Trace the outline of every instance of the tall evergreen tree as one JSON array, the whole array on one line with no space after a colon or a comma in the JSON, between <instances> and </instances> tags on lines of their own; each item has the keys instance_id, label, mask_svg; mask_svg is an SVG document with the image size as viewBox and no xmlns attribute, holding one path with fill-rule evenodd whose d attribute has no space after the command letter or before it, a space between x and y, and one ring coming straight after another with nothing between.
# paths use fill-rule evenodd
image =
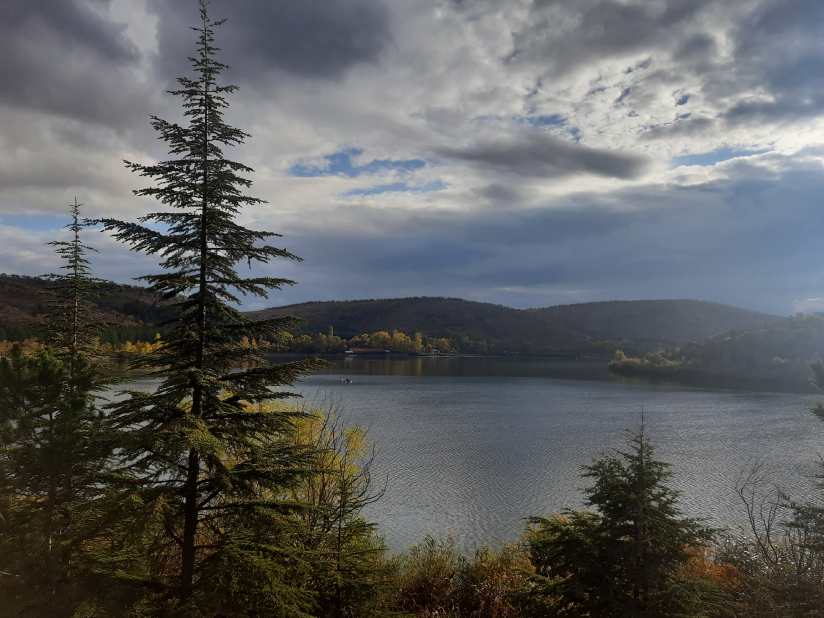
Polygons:
<instances>
[{"instance_id":1,"label":"tall evergreen tree","mask_svg":"<svg viewBox=\"0 0 824 618\"><path fill-rule=\"evenodd\" d=\"M240 345L243 336L272 340L299 321L292 317L253 321L227 303L239 302L236 293L266 296L266 290L293 284L291 280L267 277L243 278L234 270L237 263L268 263L272 258L300 259L285 250L261 243L278 234L247 229L235 221L242 207L259 205L263 201L242 192L252 184L244 175L254 170L224 156L223 148L241 144L249 135L224 123L227 96L237 87L218 84L217 79L226 66L215 59L214 28L222 23L210 20L204 0L200 0L197 55L191 59L195 78L179 78L180 89L170 93L181 98L188 124L182 125L152 117L152 125L175 157L152 165L125 162L131 170L156 182L154 186L136 191L135 195L155 198L168 209L142 217L137 224L104 218L103 227L135 250L161 256L162 273L141 277L177 311L159 351L133 363L132 367L163 367L150 374L162 381L154 393L133 392L110 408L112 427L120 433L123 461L136 477L129 494L163 515L162 568L154 570L153 583L180 610L208 613L215 607L254 607L258 611L302 603L279 577L288 561L300 562L286 547L288 512L302 506L275 498L304 477L311 454L287 441L295 413L261 405L267 400L293 396L277 387L290 384L320 363L312 360L270 365L255 346Z\"/></svg>"},{"instance_id":2,"label":"tall evergreen tree","mask_svg":"<svg viewBox=\"0 0 824 618\"><path fill-rule=\"evenodd\" d=\"M702 531L698 521L683 517L677 505L679 492L666 485L672 474L667 463L653 459L654 448L647 438L643 422L640 431L628 434L628 449L605 454L584 468L584 477L593 479L593 484L585 490L586 504L595 511L565 511L551 518L532 518L531 522L538 527L529 542L533 562L538 570L536 592L546 600L556 615L571 616L655 616L668 615L660 609L667 601L667 588L674 569L689 558L688 549L701 541ZM689 602L701 602L693 597Z\"/></svg>"},{"instance_id":3,"label":"tall evergreen tree","mask_svg":"<svg viewBox=\"0 0 824 618\"><path fill-rule=\"evenodd\" d=\"M76 446L76 435L62 410L61 396L66 378L63 364L45 348L35 356L25 355L19 343L15 343L8 358L0 359L0 588L2 596L20 615L25 615L58 592L63 568L62 547L71 482L67 483L74 471L65 470L66 465L77 462L66 461Z\"/></svg>"},{"instance_id":4,"label":"tall evergreen tree","mask_svg":"<svg viewBox=\"0 0 824 618\"><path fill-rule=\"evenodd\" d=\"M80 243L79 203L71 205L72 223L66 226L73 234L72 240L49 242L64 261L64 273L45 275L55 283L47 291L51 313L42 338L50 345L27 357L18 343L13 347L10 358L0 361L0 493L2 500L0 519L0 569L7 572L4 582L12 584L7 598L22 600L18 612L23 616L28 611L36 615L72 615L78 592L78 572L74 559L79 538L82 507L99 494L102 475L108 461L109 450L99 438L102 418L95 406L95 395L114 380L103 375L93 358L97 325L94 320L91 298L96 295L96 280L92 278L85 252L92 249Z\"/></svg>"}]
</instances>

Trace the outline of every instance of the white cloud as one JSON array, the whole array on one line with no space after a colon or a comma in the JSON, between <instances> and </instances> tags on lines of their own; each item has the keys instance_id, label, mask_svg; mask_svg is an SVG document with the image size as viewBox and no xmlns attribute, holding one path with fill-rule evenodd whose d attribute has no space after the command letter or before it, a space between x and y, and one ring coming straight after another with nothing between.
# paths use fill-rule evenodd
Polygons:
<instances>
[{"instance_id":1,"label":"white cloud","mask_svg":"<svg viewBox=\"0 0 824 618\"><path fill-rule=\"evenodd\" d=\"M792 303L793 312L798 313L812 313L824 311L824 298L809 298L811 299L795 300Z\"/></svg>"},{"instance_id":2,"label":"white cloud","mask_svg":"<svg viewBox=\"0 0 824 618\"><path fill-rule=\"evenodd\" d=\"M244 86L231 99L227 120L254 136L231 156L256 168L252 193L270 202L241 215L244 222L287 234L284 245L298 244L319 258L332 257L310 243L336 235L345 251L363 241L386 261L402 236L411 254L427 251L427 240L472 245L467 231L506 213L495 225L530 235L518 222L536 213L559 213L596 236L599 261L628 264L612 288L599 281L596 262L556 286L531 279L532 270L557 268L565 249L594 262L588 242L572 246L550 233L555 244L526 252L493 250L501 272L528 283L502 284L480 256L457 269L448 260L425 277L470 297L509 302L563 295L591 299L616 293L691 295L785 312L805 294L799 274L779 270L797 267L811 277L817 262L800 254L769 254L776 273L745 269L746 239L772 251L758 234L772 234L781 251L800 251L810 244L785 240L783 229L804 235L798 217L813 217L807 228L819 226L814 203L824 140L824 99L809 76L809 64L824 60L824 50L813 34L822 26L800 0L782 3L786 27L768 18L778 5L771 0L719 3L706 0L584 0L575 3L426 0L335 2L324 23L299 22L318 33L340 21L333 49L348 55L326 71L319 63L332 48L299 62L275 42L261 52L239 44L238 33L257 33L277 8L256 0L241 9L215 2L212 10L233 20L224 40L237 43L223 52L237 66L223 76ZM91 216L135 217L156 208L156 203L130 195L145 182L123 168L121 159L148 162L166 155L148 123L148 114L179 120L179 101L165 93L172 69L183 64L157 55L168 49L170 28L180 26L181 51L188 36L183 8L151 0L114 0L91 17L79 8L70 14L90 30L87 42L53 37L49 66L25 84L29 103L7 96L1 104L5 121L0 129L0 212L62 215L75 194ZM351 260L361 260L341 287L318 261L293 272L308 294L319 299L359 291L370 297L408 290L427 294L427 284L397 271L380 270L355 250ZM705 256L706 269L692 279L680 269L685 261L703 269L692 254L668 253L671 282L638 266L660 247L639 233L642 228L669 240L686 233ZM370 168L360 175L289 176L297 163L318 162L347 149L359 150L352 163ZM149 263L107 243L106 277L124 279ZM23 234L0 230L10 240L0 270L24 269L38 249L11 238ZM707 165L671 167L672 158L722 150L734 152L770 151ZM606 231L612 212L634 217L632 243ZM368 166L371 160L417 160L431 162L418 170ZM772 302L753 285L736 283L727 274L773 281ZM400 184L442 190L369 193L368 188ZM44 80L62 68L82 85ZM645 168L613 168L613 161L647 161ZM358 49L364 23L376 30ZM119 49L117 58L105 57L95 49ZM385 279L408 282L393 289Z\"/></svg>"}]
</instances>

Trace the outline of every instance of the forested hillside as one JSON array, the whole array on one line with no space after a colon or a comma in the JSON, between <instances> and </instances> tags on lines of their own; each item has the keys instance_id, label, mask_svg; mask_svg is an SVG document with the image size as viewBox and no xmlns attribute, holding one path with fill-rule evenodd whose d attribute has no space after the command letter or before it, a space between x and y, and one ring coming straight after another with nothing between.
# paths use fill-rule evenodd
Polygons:
<instances>
[{"instance_id":1,"label":"forested hillside","mask_svg":"<svg viewBox=\"0 0 824 618\"><path fill-rule=\"evenodd\" d=\"M681 355L688 359L698 361L705 365L728 366L740 367L745 370L752 370L780 365L804 363L817 357L824 356L824 315L814 314L780 319L766 324L760 323L745 329L736 329L719 333L710 337L692 342L681 348Z\"/></svg>"},{"instance_id":2,"label":"forested hillside","mask_svg":"<svg viewBox=\"0 0 824 618\"><path fill-rule=\"evenodd\" d=\"M172 316L167 304L160 302L159 298L143 287L104 282L98 287L103 294L94 298L98 320L108 324L101 326L98 333L101 343L122 344L129 342L153 342L157 333L162 329L155 324ZM42 336L41 326L45 321L44 315L49 312L47 298L42 292L53 285L47 280L34 277L0 274L0 341L21 341Z\"/></svg>"},{"instance_id":3,"label":"forested hillside","mask_svg":"<svg viewBox=\"0 0 824 618\"><path fill-rule=\"evenodd\" d=\"M400 331L410 336L418 332L430 337L502 342L511 351L550 353L566 351L599 351L613 353L613 347L593 346L593 342L631 340L633 344L622 343L620 347L630 354L642 354L659 346L681 345L731 329L745 329L757 323L771 323L777 317L716 303L688 300L615 301L562 305L538 309L521 310L503 306L451 298L417 297L416 298L315 302L272 308L246 314L256 319L294 314L306 320L298 332L307 334L326 333L330 325L336 334L347 339L365 333ZM48 281L39 278L0 274L0 339L14 339L29 336L32 325L41 323L46 312L42 291L48 286ZM153 324L170 316L170 309L144 287L109 283L101 286L105 294L96 300L102 320L132 327ZM134 339L137 334L130 331L124 337Z\"/></svg>"},{"instance_id":4,"label":"forested hillside","mask_svg":"<svg viewBox=\"0 0 824 618\"><path fill-rule=\"evenodd\" d=\"M613 371L624 374L668 375L684 380L712 378L717 381L756 381L767 387L782 389L802 389L809 386L810 371L808 365L810 361L824 357L824 315L814 314L782 318L766 323L757 323L745 328L727 330L699 340L695 340L681 347L671 347L648 353L644 358L623 357L619 354L610 366Z\"/></svg>"},{"instance_id":5,"label":"forested hillside","mask_svg":"<svg viewBox=\"0 0 824 618\"><path fill-rule=\"evenodd\" d=\"M302 328L304 332L324 331L331 325L337 334L348 335L395 329L407 333L422 332L431 336L458 337L468 336L474 339L493 339L560 348L575 347L587 341L619 340L624 339L655 341L664 344L679 344L732 328L743 328L754 323L777 319L773 316L716 303L686 300L617 301L564 305L540 309L519 310L503 306L457 299L421 297L417 298L306 303L268 309L250 313L252 317L261 318L290 314L298 315L308 321Z\"/></svg>"},{"instance_id":6,"label":"forested hillside","mask_svg":"<svg viewBox=\"0 0 824 618\"><path fill-rule=\"evenodd\" d=\"M638 300L634 301L608 301L554 306L529 311L547 320L573 330L584 333L596 340L614 339L655 340L670 345L680 345L722 331L738 328L744 328L755 323L772 321L779 317L717 303L691 300Z\"/></svg>"},{"instance_id":7,"label":"forested hillside","mask_svg":"<svg viewBox=\"0 0 824 618\"><path fill-rule=\"evenodd\" d=\"M171 312L160 302L158 297L143 287L106 282L99 287L104 295L94 298L102 321L131 325L155 323L171 316ZM15 275L0 274L0 321L22 324L35 324L43 321L42 315L48 312L46 300L42 292L51 285L49 281L40 278Z\"/></svg>"},{"instance_id":8,"label":"forested hillside","mask_svg":"<svg viewBox=\"0 0 824 618\"><path fill-rule=\"evenodd\" d=\"M464 337L526 343L540 347L567 348L586 342L588 336L524 311L502 306L450 298L421 298L320 302L286 306L249 313L251 317L260 319L291 314L296 315L308 321L301 327L304 332L324 331L331 325L337 334L352 336L368 332L397 330L409 334L421 332L431 336L460 338Z\"/></svg>"}]
</instances>

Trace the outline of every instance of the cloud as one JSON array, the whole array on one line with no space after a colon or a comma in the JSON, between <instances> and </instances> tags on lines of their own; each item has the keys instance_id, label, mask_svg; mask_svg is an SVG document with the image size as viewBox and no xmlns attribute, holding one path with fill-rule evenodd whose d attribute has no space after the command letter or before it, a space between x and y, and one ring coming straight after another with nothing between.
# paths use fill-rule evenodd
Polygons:
<instances>
[{"instance_id":1,"label":"cloud","mask_svg":"<svg viewBox=\"0 0 824 618\"><path fill-rule=\"evenodd\" d=\"M717 163L739 157L763 154L769 151L765 150L757 150L753 151L743 150L735 150L731 148L720 148L711 152L703 153L699 153L673 158L670 163L673 167L697 165L700 166L711 166Z\"/></svg>"},{"instance_id":2,"label":"cloud","mask_svg":"<svg viewBox=\"0 0 824 618\"><path fill-rule=\"evenodd\" d=\"M659 140L664 139L669 140L687 137L704 137L709 135L716 131L719 123L715 119L705 118L695 118L688 117L677 119L671 123L656 126L646 130L639 136L641 140L646 141Z\"/></svg>"},{"instance_id":3,"label":"cloud","mask_svg":"<svg viewBox=\"0 0 824 618\"><path fill-rule=\"evenodd\" d=\"M339 79L354 67L364 63L375 63L392 38L389 14L384 4L376 0L247 0L233 3L215 2L209 6L210 19L217 20L227 17L226 22L217 29L222 62L232 66L232 78L242 84L253 84L259 88L262 81L269 80L273 69L298 77L321 79ZM164 75L175 78L188 72L187 57L192 55L195 32L188 37L182 35L188 26L198 26L199 18L195 2L169 2L165 0L151 0L151 5L160 18L159 32L161 69Z\"/></svg>"},{"instance_id":4,"label":"cloud","mask_svg":"<svg viewBox=\"0 0 824 618\"><path fill-rule=\"evenodd\" d=\"M628 213L614 210L609 205L596 203L590 198L584 198L584 204L555 204L553 208L539 208L482 218L464 223L462 236L469 242L484 245L495 245L501 248L508 246L531 246L542 245L546 246L574 241L588 241L615 234L632 224L636 217Z\"/></svg>"},{"instance_id":5,"label":"cloud","mask_svg":"<svg viewBox=\"0 0 824 618\"><path fill-rule=\"evenodd\" d=\"M403 160L386 160L374 159L359 165L355 160L364 153L362 149L349 149L324 156L318 161L297 163L291 166L287 173L292 176L309 177L328 175L337 175L346 176L351 178L388 171L395 171L403 173L409 173L427 167L427 161L421 159Z\"/></svg>"},{"instance_id":6,"label":"cloud","mask_svg":"<svg viewBox=\"0 0 824 618\"><path fill-rule=\"evenodd\" d=\"M505 205L509 205L519 203L522 198L522 193L516 188L508 184L492 183L474 191L478 196L496 204Z\"/></svg>"},{"instance_id":7,"label":"cloud","mask_svg":"<svg viewBox=\"0 0 824 618\"><path fill-rule=\"evenodd\" d=\"M314 226L311 212L286 223L284 230L291 249L307 260L291 273L301 284L281 294L285 303L332 298L346 299L424 295L456 296L523 307L549 305L566 301L573 295L582 302L608 299L689 298L718 301L777 314L790 313L792 298L816 298L820 267L818 247L824 228L817 204L824 185L822 165L770 153L770 173L758 157L725 162L727 175L693 186L646 184L605 194L585 193L551 200L543 207L515 211L489 210L484 212L376 211L364 205L353 205ZM380 233L368 234L342 228L341 221L379 221ZM804 289L813 293L809 296L798 295Z\"/></svg>"},{"instance_id":8,"label":"cloud","mask_svg":"<svg viewBox=\"0 0 824 618\"><path fill-rule=\"evenodd\" d=\"M545 178L557 178L583 173L588 173L609 177L625 179L636 178L644 172L648 163L643 157L625 153L604 151L573 144L545 133L536 133L498 140L482 140L468 147L460 148L443 147L436 151L439 156L467 162L480 167L511 174Z\"/></svg>"},{"instance_id":9,"label":"cloud","mask_svg":"<svg viewBox=\"0 0 824 618\"><path fill-rule=\"evenodd\" d=\"M515 34L515 57L545 63L548 73L556 76L573 71L581 66L606 59L648 54L651 49L671 46L683 39L685 29L712 0L671 0L661 3L640 1L596 0L581 0L571 3L558 0L534 0L528 19ZM693 40L693 47L683 43L681 54L696 48Z\"/></svg>"},{"instance_id":10,"label":"cloud","mask_svg":"<svg viewBox=\"0 0 824 618\"><path fill-rule=\"evenodd\" d=\"M242 212L245 223L284 233L283 245L308 260L302 264L273 264L267 273L295 278L301 285L277 295L284 301L436 294L526 306L578 300L693 296L786 314L794 299L821 298L819 239L824 232L821 215L824 82L817 75L824 58L824 6L810 0L753 0L725 3L702 0L528 0L504 3L491 0L273 0L212 0L210 15L229 18L215 33L220 59L233 67L222 77L243 87L231 96L226 121L255 136L228 155L255 168L251 193L270 202ZM146 185L122 168L122 158L148 163L166 153L145 119L152 113L172 121L181 117L180 100L164 93L179 75L192 75L187 57L195 53L196 0L9 0L0 7L0 75L6 85L0 95L0 213L62 216L75 194L90 216L136 217L158 207L152 200L133 198L131 190ZM52 219L2 218L3 269L37 274L43 249L28 241L51 233ZM107 239L101 275L121 280L156 269L156 261L141 259Z\"/></svg>"},{"instance_id":11,"label":"cloud","mask_svg":"<svg viewBox=\"0 0 824 618\"><path fill-rule=\"evenodd\" d=\"M718 51L718 44L715 38L707 33L698 33L686 36L680 43L673 54L675 60L683 62L705 62L711 59Z\"/></svg>"},{"instance_id":12,"label":"cloud","mask_svg":"<svg viewBox=\"0 0 824 618\"><path fill-rule=\"evenodd\" d=\"M420 185L411 185L405 182L397 182L389 184L377 185L366 188L353 189L345 193L344 196L356 196L360 195L364 196L375 195L386 193L405 192L424 193L438 191L448 188L443 182L439 181L427 183Z\"/></svg>"},{"instance_id":13,"label":"cloud","mask_svg":"<svg viewBox=\"0 0 824 618\"><path fill-rule=\"evenodd\" d=\"M811 299L797 300L793 300L792 305L793 311L797 313L815 313L824 311L824 298L809 298Z\"/></svg>"},{"instance_id":14,"label":"cloud","mask_svg":"<svg viewBox=\"0 0 824 618\"><path fill-rule=\"evenodd\" d=\"M81 120L107 123L111 126L123 121L126 110L144 99L135 87L134 79L125 79L125 73L140 61L141 56L136 46L124 34L127 27L100 16L110 2L103 0L84 2L77 0L4 0L0 5L0 55L4 59L0 65L0 102L15 107L42 111Z\"/></svg>"},{"instance_id":15,"label":"cloud","mask_svg":"<svg viewBox=\"0 0 824 618\"><path fill-rule=\"evenodd\" d=\"M824 14L824 5L814 0L771 0L761 3L748 19L746 25L741 24L731 33L735 44L736 67L728 83L728 89L738 88L753 92L752 96L742 98L724 114L731 123L778 122L820 116L824 111L824 82L821 78L820 67L824 59L824 43L820 35Z\"/></svg>"}]
</instances>

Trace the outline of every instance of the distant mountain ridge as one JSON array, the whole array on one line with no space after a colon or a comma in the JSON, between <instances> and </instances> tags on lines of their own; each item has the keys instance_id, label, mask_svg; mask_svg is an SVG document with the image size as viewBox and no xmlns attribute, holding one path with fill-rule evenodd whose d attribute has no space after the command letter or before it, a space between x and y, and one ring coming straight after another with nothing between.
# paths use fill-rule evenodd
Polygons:
<instances>
[{"instance_id":1,"label":"distant mountain ridge","mask_svg":"<svg viewBox=\"0 0 824 618\"><path fill-rule=\"evenodd\" d=\"M671 345L679 345L720 332L776 320L781 317L713 302L681 299L669 300L606 301L554 306L541 309L527 310L598 340L619 339L654 340Z\"/></svg>"},{"instance_id":2,"label":"distant mountain ridge","mask_svg":"<svg viewBox=\"0 0 824 618\"><path fill-rule=\"evenodd\" d=\"M431 337L468 338L475 340L497 340L513 344L512 349L540 353L567 350L583 350L586 342L625 339L670 345L680 345L724 331L745 328L757 323L770 323L779 317L712 302L685 300L608 301L563 305L534 309L516 309L500 305L444 297L414 297L395 299L308 302L245 313L250 317L258 319L291 314L304 318L306 322L300 329L305 333L326 332L331 325L337 334L348 338L358 334L397 330L411 335L418 331ZM170 310L145 287L107 283L101 286L107 294L96 300L103 320L129 325L155 323L170 317ZM0 274L0 322L30 324L42 322L42 315L47 312L47 299L40 293L51 283L41 278Z\"/></svg>"},{"instance_id":3,"label":"distant mountain ridge","mask_svg":"<svg viewBox=\"0 0 824 618\"><path fill-rule=\"evenodd\" d=\"M678 345L722 331L775 320L775 316L712 302L688 300L609 301L556 306L538 309L517 309L486 303L448 298L417 297L399 299L311 302L267 309L247 314L258 319L290 314L304 318L308 322L301 327L304 332L324 331L331 325L337 333L350 335L395 329L408 334L419 332L432 336L487 338L518 342L528 342L543 347L567 348L591 340L652 340L671 345Z\"/></svg>"},{"instance_id":4,"label":"distant mountain ridge","mask_svg":"<svg viewBox=\"0 0 824 618\"><path fill-rule=\"evenodd\" d=\"M503 306L451 298L429 297L375 300L311 302L247 313L251 317L259 319L292 314L308 320L300 329L305 332L326 331L330 325L340 336L396 330L410 335L418 331L430 336L463 337L529 343L538 347L567 348L586 342L588 336L524 311Z\"/></svg>"},{"instance_id":5,"label":"distant mountain ridge","mask_svg":"<svg viewBox=\"0 0 824 618\"><path fill-rule=\"evenodd\" d=\"M99 320L128 325L143 323L155 323L171 316L170 310L161 303L158 296L152 293L145 287L106 282L99 286L104 295L93 300L98 306ZM0 321L24 324L37 324L43 321L42 315L48 312L48 297L41 293L53 284L49 280L43 278L14 275L0 274Z\"/></svg>"}]
</instances>

